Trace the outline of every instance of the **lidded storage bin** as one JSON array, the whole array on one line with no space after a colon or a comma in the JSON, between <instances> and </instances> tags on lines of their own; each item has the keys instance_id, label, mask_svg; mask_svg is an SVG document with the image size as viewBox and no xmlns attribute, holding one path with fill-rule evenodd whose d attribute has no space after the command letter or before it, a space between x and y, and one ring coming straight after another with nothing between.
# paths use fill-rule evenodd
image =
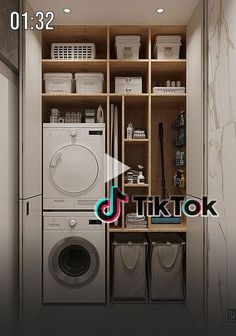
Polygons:
<instances>
[{"instance_id":1,"label":"lidded storage bin","mask_svg":"<svg viewBox=\"0 0 236 336\"><path fill-rule=\"evenodd\" d=\"M117 59L128 59L135 60L139 59L139 54L141 43L140 44L141 39L140 36L134 35L126 35L122 35L120 36L116 36L115 40L115 44L117 56Z\"/></svg>"},{"instance_id":2,"label":"lidded storage bin","mask_svg":"<svg viewBox=\"0 0 236 336\"><path fill-rule=\"evenodd\" d=\"M158 234L152 234L150 238L151 245L150 272L150 285L151 297L152 301L165 300L172 301L179 300L184 300L185 296L184 289L183 258L184 258L185 243L178 235L173 233L173 234L164 235Z\"/></svg>"},{"instance_id":3,"label":"lidded storage bin","mask_svg":"<svg viewBox=\"0 0 236 336\"><path fill-rule=\"evenodd\" d=\"M185 87L153 87L153 94L162 95L178 95L185 94Z\"/></svg>"},{"instance_id":4,"label":"lidded storage bin","mask_svg":"<svg viewBox=\"0 0 236 336\"><path fill-rule=\"evenodd\" d=\"M84 60L95 59L96 55L96 51L95 44L93 43L53 43L51 46L51 57L52 59L63 60Z\"/></svg>"},{"instance_id":5,"label":"lidded storage bin","mask_svg":"<svg viewBox=\"0 0 236 336\"><path fill-rule=\"evenodd\" d=\"M161 35L160 36L156 36L154 47L154 58L156 58L162 60L172 60L179 59L180 53L180 48L182 44L181 41L181 36L175 35L171 36L167 36Z\"/></svg>"},{"instance_id":6,"label":"lidded storage bin","mask_svg":"<svg viewBox=\"0 0 236 336\"><path fill-rule=\"evenodd\" d=\"M142 77L115 77L115 93L120 94L141 94L142 92Z\"/></svg>"},{"instance_id":7,"label":"lidded storage bin","mask_svg":"<svg viewBox=\"0 0 236 336\"><path fill-rule=\"evenodd\" d=\"M101 73L77 73L75 74L76 86L76 91L77 93L86 94L96 94L103 93L104 79L104 75Z\"/></svg>"},{"instance_id":8,"label":"lidded storage bin","mask_svg":"<svg viewBox=\"0 0 236 336\"><path fill-rule=\"evenodd\" d=\"M120 301L125 301L127 302L134 301L147 302L147 273L146 269L147 251L147 242L144 235L140 235L134 234L130 235L126 234L118 234L114 235L113 246L113 298L115 302Z\"/></svg>"},{"instance_id":9,"label":"lidded storage bin","mask_svg":"<svg viewBox=\"0 0 236 336\"><path fill-rule=\"evenodd\" d=\"M72 73L46 73L44 74L45 86L45 92L48 93L72 93L73 87L73 77Z\"/></svg>"}]
</instances>

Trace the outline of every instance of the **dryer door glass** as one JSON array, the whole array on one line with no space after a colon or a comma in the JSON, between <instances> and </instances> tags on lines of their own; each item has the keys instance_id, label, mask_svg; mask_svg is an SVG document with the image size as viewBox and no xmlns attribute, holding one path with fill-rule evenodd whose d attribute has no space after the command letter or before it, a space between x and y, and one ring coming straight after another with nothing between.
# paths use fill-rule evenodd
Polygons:
<instances>
[{"instance_id":1,"label":"dryer door glass","mask_svg":"<svg viewBox=\"0 0 236 336\"><path fill-rule=\"evenodd\" d=\"M84 192L91 188L95 183L97 179L99 171L99 168L97 160L93 153L87 148L83 146L79 145L67 145L56 152L51 161L49 169L51 178L55 185L62 191L66 193L70 193L77 194Z\"/></svg>"},{"instance_id":2,"label":"dryer door glass","mask_svg":"<svg viewBox=\"0 0 236 336\"><path fill-rule=\"evenodd\" d=\"M97 274L99 267L99 256L95 246L85 239L80 237L68 237L58 242L54 247L51 252L49 256L49 269L51 274L56 281L68 287L78 287L85 286L93 280Z\"/></svg>"},{"instance_id":3,"label":"dryer door glass","mask_svg":"<svg viewBox=\"0 0 236 336\"><path fill-rule=\"evenodd\" d=\"M70 245L63 249L59 256L59 265L61 269L65 274L69 276L76 277L80 276L87 272L90 266L91 262L91 260L89 252L83 247L79 245Z\"/></svg>"}]
</instances>

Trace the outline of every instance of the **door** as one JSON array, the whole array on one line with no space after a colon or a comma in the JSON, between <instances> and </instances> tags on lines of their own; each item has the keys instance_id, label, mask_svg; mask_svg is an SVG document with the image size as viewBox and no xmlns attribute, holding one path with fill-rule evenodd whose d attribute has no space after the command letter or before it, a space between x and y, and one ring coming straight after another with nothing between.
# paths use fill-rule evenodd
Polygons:
<instances>
[{"instance_id":1,"label":"door","mask_svg":"<svg viewBox=\"0 0 236 336\"><path fill-rule=\"evenodd\" d=\"M41 57L41 32L36 32L36 30L21 31L20 72L20 123L19 128L20 136L19 147L20 159L20 190L19 194L20 200L20 223L19 242L20 258L19 262L20 274L20 313L24 321L29 320L35 316L41 306L42 298L42 274L41 270L42 258L42 206L41 202L42 186L42 111L41 94L42 90ZM33 13L26 1L23 1L23 11L33 15Z\"/></svg>"},{"instance_id":2,"label":"door","mask_svg":"<svg viewBox=\"0 0 236 336\"><path fill-rule=\"evenodd\" d=\"M20 134L21 138L20 158L21 166L20 197L22 199L33 197L42 193L42 109L42 100L41 96L42 90L42 55L41 32L34 30L27 30L22 32L22 38L21 63L22 71L21 75L22 79L21 96L22 97L21 106ZM27 11L33 14L26 2L24 11Z\"/></svg>"},{"instance_id":3,"label":"door","mask_svg":"<svg viewBox=\"0 0 236 336\"><path fill-rule=\"evenodd\" d=\"M76 145L69 145L65 146L55 153L51 160L49 168L49 173L52 180L57 188L63 192L70 194L76 194L84 192L91 188L97 180L99 172L99 167L98 162L96 158L92 152L87 148L83 146L74 144Z\"/></svg>"},{"instance_id":4,"label":"door","mask_svg":"<svg viewBox=\"0 0 236 336\"><path fill-rule=\"evenodd\" d=\"M204 86L203 81L204 76L203 47L204 38L203 31L203 1L200 1L193 14L187 26L187 85L188 89L187 100L187 197L194 198L200 201L203 195L204 160L203 159L204 139L203 124L203 105L204 99L203 90ZM199 326L203 326L204 322L204 291L205 287L204 270L204 222L202 217L187 218L187 299L188 307L194 320Z\"/></svg>"},{"instance_id":5,"label":"door","mask_svg":"<svg viewBox=\"0 0 236 336\"><path fill-rule=\"evenodd\" d=\"M1 154L0 167L0 200L1 225L0 244L0 309L1 314L0 321L0 330L2 323L13 324L13 320L17 315L16 308L18 304L18 111L19 107L18 100L18 76L15 74L0 61L0 113L1 117L0 130L0 150Z\"/></svg>"}]
</instances>

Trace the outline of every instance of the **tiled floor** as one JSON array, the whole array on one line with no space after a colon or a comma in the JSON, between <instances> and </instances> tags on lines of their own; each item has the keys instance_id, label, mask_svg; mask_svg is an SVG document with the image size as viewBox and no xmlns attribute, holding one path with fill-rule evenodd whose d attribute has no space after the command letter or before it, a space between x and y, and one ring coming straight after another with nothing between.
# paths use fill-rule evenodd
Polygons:
<instances>
[{"instance_id":1,"label":"tiled floor","mask_svg":"<svg viewBox=\"0 0 236 336\"><path fill-rule=\"evenodd\" d=\"M69 334L86 336L91 335L101 336L100 335L124 336L128 335L133 336L142 336L147 335L151 332L155 335L192 335L200 335L189 314L184 304L130 304L116 305L108 307L104 306L45 306L41 311L33 326L32 326L21 335L69 335Z\"/></svg>"}]
</instances>

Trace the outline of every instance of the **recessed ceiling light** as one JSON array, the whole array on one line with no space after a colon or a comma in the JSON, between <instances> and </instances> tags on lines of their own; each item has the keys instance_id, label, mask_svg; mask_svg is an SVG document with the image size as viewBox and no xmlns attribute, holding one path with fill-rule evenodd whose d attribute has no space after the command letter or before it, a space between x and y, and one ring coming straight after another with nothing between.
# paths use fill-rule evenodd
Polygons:
<instances>
[{"instance_id":1,"label":"recessed ceiling light","mask_svg":"<svg viewBox=\"0 0 236 336\"><path fill-rule=\"evenodd\" d=\"M163 14L164 12L164 8L158 8L157 10L156 8L156 12L159 14Z\"/></svg>"},{"instance_id":2,"label":"recessed ceiling light","mask_svg":"<svg viewBox=\"0 0 236 336\"><path fill-rule=\"evenodd\" d=\"M71 13L71 9L67 8L65 8L63 9L64 13L68 14Z\"/></svg>"}]
</instances>

